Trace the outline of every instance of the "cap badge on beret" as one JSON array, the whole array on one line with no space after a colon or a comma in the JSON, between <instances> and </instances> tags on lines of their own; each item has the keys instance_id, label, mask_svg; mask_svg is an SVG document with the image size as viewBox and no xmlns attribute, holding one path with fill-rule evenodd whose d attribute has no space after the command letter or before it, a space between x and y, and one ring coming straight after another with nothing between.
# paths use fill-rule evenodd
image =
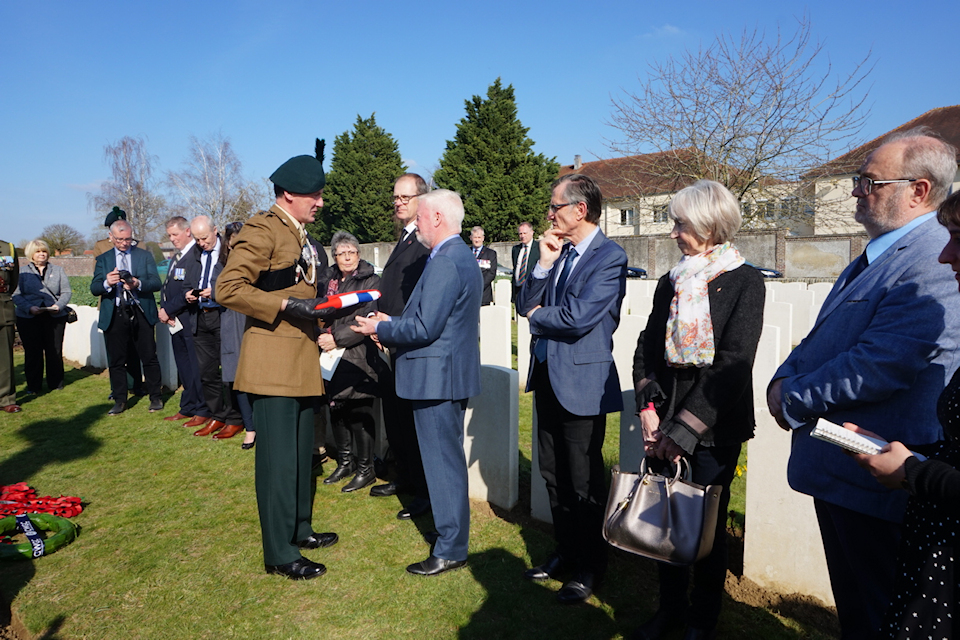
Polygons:
<instances>
[{"instance_id":1,"label":"cap badge on beret","mask_svg":"<svg viewBox=\"0 0 960 640\"><path fill-rule=\"evenodd\" d=\"M116 206L115 205L106 217L104 226L109 227L118 220L127 220L127 215L125 211Z\"/></svg>"}]
</instances>

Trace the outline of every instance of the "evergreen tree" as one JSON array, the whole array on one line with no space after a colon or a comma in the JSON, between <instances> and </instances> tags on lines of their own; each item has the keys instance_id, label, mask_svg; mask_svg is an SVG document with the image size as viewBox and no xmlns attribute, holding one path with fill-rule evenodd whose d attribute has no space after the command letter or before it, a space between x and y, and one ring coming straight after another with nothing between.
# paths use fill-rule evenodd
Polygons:
<instances>
[{"instance_id":1,"label":"evergreen tree","mask_svg":"<svg viewBox=\"0 0 960 640\"><path fill-rule=\"evenodd\" d=\"M533 152L533 142L527 135L528 131L518 119L513 86L502 87L500 77L489 87L486 100L476 95L465 102L467 115L458 123L455 139L448 142L438 170L434 175L436 186L460 192L465 206L464 234L468 235L471 227L480 225L484 228L487 242L516 240L516 226L525 220L537 224L544 216L550 197L550 184L556 177L560 166L555 160Z\"/></svg>"},{"instance_id":2,"label":"evergreen tree","mask_svg":"<svg viewBox=\"0 0 960 640\"><path fill-rule=\"evenodd\" d=\"M390 242L397 239L393 219L392 193L395 180L406 171L399 152L398 145L392 136L376 124L374 113L367 120L358 116L352 132L348 130L335 138L331 164L324 191L324 207L316 222L308 226L309 231L323 243L328 245L335 231L344 230L355 235L360 242Z\"/></svg>"}]
</instances>

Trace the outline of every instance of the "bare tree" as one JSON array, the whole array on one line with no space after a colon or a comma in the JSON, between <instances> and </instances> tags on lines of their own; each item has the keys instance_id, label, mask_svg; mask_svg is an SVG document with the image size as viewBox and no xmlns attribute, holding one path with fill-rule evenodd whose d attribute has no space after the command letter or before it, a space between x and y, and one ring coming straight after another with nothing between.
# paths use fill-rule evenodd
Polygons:
<instances>
[{"instance_id":1,"label":"bare tree","mask_svg":"<svg viewBox=\"0 0 960 640\"><path fill-rule=\"evenodd\" d=\"M126 212L128 221L133 227L134 237L144 240L160 236L166 216L165 200L157 191L152 168L157 158L147 153L145 139L125 136L114 144L105 146L104 158L111 168L112 178L102 183L98 194L88 194L88 201L100 220L114 206L118 206Z\"/></svg>"},{"instance_id":2,"label":"bare tree","mask_svg":"<svg viewBox=\"0 0 960 640\"><path fill-rule=\"evenodd\" d=\"M48 244L53 255L58 255L67 250L76 251L84 248L86 243L82 233L67 224L53 224L45 227L42 231L40 238Z\"/></svg>"},{"instance_id":3,"label":"bare tree","mask_svg":"<svg viewBox=\"0 0 960 640\"><path fill-rule=\"evenodd\" d=\"M245 180L242 174L242 166L229 141L220 132L202 140L191 135L189 155L182 171L167 173L167 182L179 197L179 207L183 215L190 217L203 214L210 216L219 229L229 222L246 219L257 206L258 195L256 185Z\"/></svg>"},{"instance_id":4,"label":"bare tree","mask_svg":"<svg viewBox=\"0 0 960 640\"><path fill-rule=\"evenodd\" d=\"M609 149L621 155L636 156L637 166L621 172L621 180L635 187L640 198L664 193L663 186L681 187L703 177L725 184L744 204L746 226L789 226L812 215L816 169L838 154L852 148L869 112L863 108L869 55L836 80L830 62L823 60L823 43L811 41L810 19L803 17L793 35L786 39L778 27L775 39L768 40L763 32L744 30L739 39L722 33L709 47L651 64L646 80L641 79L641 89L612 100L613 111L608 124L621 132L620 139L606 141Z\"/></svg>"}]
</instances>

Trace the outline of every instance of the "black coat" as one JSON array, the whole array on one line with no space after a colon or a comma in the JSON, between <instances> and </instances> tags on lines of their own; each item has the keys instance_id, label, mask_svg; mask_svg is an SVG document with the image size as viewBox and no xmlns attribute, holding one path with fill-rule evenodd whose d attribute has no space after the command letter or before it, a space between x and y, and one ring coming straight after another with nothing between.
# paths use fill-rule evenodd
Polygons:
<instances>
[{"instance_id":1,"label":"black coat","mask_svg":"<svg viewBox=\"0 0 960 640\"><path fill-rule=\"evenodd\" d=\"M634 359L633 377L635 386L644 378L655 379L636 392L638 411L653 401L661 419L660 430L690 454L698 443L708 447L741 443L753 437L755 423L753 403L752 369L762 328L765 290L762 276L754 267L744 265L718 276L707 285L715 345L715 357L712 366L684 368L668 367L664 356L667 320L674 290L668 274L661 277L654 295L653 308L644 331L640 336ZM698 430L696 420L707 429L704 433ZM684 420L685 411L692 415L695 420Z\"/></svg>"},{"instance_id":2,"label":"black coat","mask_svg":"<svg viewBox=\"0 0 960 640\"><path fill-rule=\"evenodd\" d=\"M371 339L353 331L350 326L355 326L355 316L364 316L377 310L377 301L339 310L330 318L326 319L338 348L345 348L344 353L331 381L326 384L327 395L332 400L344 400L365 399L379 397L379 377L388 366L379 354L379 349ZM318 287L321 296L325 296L330 280L339 280L337 294L370 289L379 289L381 282L370 263L361 260L356 271L341 282L341 273L335 263L325 271Z\"/></svg>"},{"instance_id":3,"label":"black coat","mask_svg":"<svg viewBox=\"0 0 960 640\"><path fill-rule=\"evenodd\" d=\"M391 316L400 316L426 265L430 250L418 241L415 234L412 235L393 249L384 267L379 288L383 297L377 302L379 310Z\"/></svg>"}]
</instances>

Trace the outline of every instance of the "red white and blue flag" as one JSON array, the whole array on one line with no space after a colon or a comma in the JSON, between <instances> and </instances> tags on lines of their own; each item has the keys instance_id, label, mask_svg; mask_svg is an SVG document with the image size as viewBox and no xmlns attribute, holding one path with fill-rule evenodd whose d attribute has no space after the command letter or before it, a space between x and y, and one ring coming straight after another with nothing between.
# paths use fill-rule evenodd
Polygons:
<instances>
[{"instance_id":1,"label":"red white and blue flag","mask_svg":"<svg viewBox=\"0 0 960 640\"><path fill-rule=\"evenodd\" d=\"M368 302L375 301L381 297L381 293L377 290L364 290L360 291L346 293L329 296L326 301L319 304L314 308L318 310L326 308L345 308Z\"/></svg>"}]
</instances>

